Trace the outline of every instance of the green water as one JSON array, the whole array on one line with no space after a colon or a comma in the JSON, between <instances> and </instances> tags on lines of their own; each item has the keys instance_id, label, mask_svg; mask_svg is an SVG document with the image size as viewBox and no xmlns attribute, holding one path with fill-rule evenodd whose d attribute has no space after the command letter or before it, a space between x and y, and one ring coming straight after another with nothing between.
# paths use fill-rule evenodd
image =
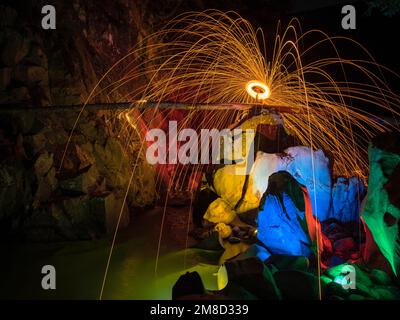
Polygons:
<instances>
[{"instance_id":1,"label":"green water","mask_svg":"<svg viewBox=\"0 0 400 320\"><path fill-rule=\"evenodd\" d=\"M0 269L2 275L0 285L0 299L98 299L100 292L111 243L111 238L102 240L73 242L52 244L2 244L0 248L2 255ZM200 274L207 289L216 290L216 282L217 262L220 255L219 252L196 249L187 249L170 241L167 234L163 236L157 271L155 272L158 242L161 221L159 211L155 210L138 218L126 229L120 233L112 257L104 290L103 299L170 299L172 286L181 274L187 271L197 270ZM46 264L55 266L56 272L56 290L43 290L41 286L42 275L41 268Z\"/></svg>"}]
</instances>

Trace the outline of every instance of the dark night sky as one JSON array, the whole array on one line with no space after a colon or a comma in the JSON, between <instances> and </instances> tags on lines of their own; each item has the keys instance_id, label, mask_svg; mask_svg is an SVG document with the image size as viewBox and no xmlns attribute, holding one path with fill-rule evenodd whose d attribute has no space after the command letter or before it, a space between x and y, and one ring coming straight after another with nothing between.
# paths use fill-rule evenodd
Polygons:
<instances>
[{"instance_id":1,"label":"dark night sky","mask_svg":"<svg viewBox=\"0 0 400 320\"><path fill-rule=\"evenodd\" d=\"M369 51L376 62L390 69L400 75L400 65L399 60L398 43L400 27L400 20L398 14L392 17L385 16L380 12L375 10L368 14L367 7L363 1L359 1L353 4L357 11L357 26L356 30L343 30L341 27L341 21L342 17L341 10L342 4L330 7L323 8L313 11L304 12L300 14L295 14L301 21L305 29L317 28L322 30L333 36L345 36L355 40L361 44ZM388 73L385 73L385 79L392 90L399 95L400 92L400 80L396 77L392 76ZM340 48L342 53L353 59L366 58L366 56L360 56L360 51L351 46ZM371 111L376 114L376 110L369 110ZM354 80L360 80L355 77Z\"/></svg>"}]
</instances>

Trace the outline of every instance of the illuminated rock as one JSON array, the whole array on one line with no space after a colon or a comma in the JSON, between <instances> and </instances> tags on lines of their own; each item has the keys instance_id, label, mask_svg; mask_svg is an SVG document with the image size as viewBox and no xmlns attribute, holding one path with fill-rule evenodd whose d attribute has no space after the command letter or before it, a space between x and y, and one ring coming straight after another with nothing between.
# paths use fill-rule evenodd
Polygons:
<instances>
[{"instance_id":1,"label":"illuminated rock","mask_svg":"<svg viewBox=\"0 0 400 320\"><path fill-rule=\"evenodd\" d=\"M227 202L222 199L217 199L211 203L208 208L204 216L204 219L208 220L209 222L216 223L220 223L229 224L235 219L236 215L234 211Z\"/></svg>"},{"instance_id":2,"label":"illuminated rock","mask_svg":"<svg viewBox=\"0 0 400 320\"><path fill-rule=\"evenodd\" d=\"M369 150L370 173L369 177L368 190L362 217L380 251L389 262L394 273L397 275L400 267L400 244L399 227L400 209L395 204L400 191L398 175L400 164L400 153L395 150L397 152L392 152L384 150L374 145L370 145ZM366 252L370 246L367 242ZM398 150L398 139L395 144Z\"/></svg>"},{"instance_id":3,"label":"illuminated rock","mask_svg":"<svg viewBox=\"0 0 400 320\"><path fill-rule=\"evenodd\" d=\"M215 231L217 231L219 235L220 235L222 239L227 238L232 234L232 230L230 226L223 223L218 223L215 227Z\"/></svg>"},{"instance_id":4,"label":"illuminated rock","mask_svg":"<svg viewBox=\"0 0 400 320\"><path fill-rule=\"evenodd\" d=\"M247 187L244 195L242 200L239 204L236 209L238 213L246 212L247 211L258 207L262 196L267 189L268 185L268 179L270 175L280 170L282 160L280 156L275 154L270 154L259 152L257 155L254 165L253 165L248 178ZM242 187L240 196L242 196L243 189Z\"/></svg>"},{"instance_id":5,"label":"illuminated rock","mask_svg":"<svg viewBox=\"0 0 400 320\"><path fill-rule=\"evenodd\" d=\"M340 177L336 179L336 180L332 188L332 211L330 215L337 220L342 222L355 221L359 221L360 204L365 195L365 189L364 184L362 180L355 177L348 178Z\"/></svg>"},{"instance_id":6,"label":"illuminated rock","mask_svg":"<svg viewBox=\"0 0 400 320\"><path fill-rule=\"evenodd\" d=\"M325 220L329 217L331 210L331 179L329 158L325 156L322 150L312 151L307 147L298 146L286 149L283 155L258 152L254 163L247 180L245 176L235 175L235 168L239 165L228 165L218 170L214 177L214 186L217 193L235 209L238 214L258 207L262 196L267 189L268 185L268 179L270 175L281 170L287 171L301 184L307 187L311 200L314 215L321 221ZM245 193L243 196L243 189L245 189Z\"/></svg>"},{"instance_id":7,"label":"illuminated rock","mask_svg":"<svg viewBox=\"0 0 400 320\"><path fill-rule=\"evenodd\" d=\"M225 250L219 260L219 265L221 265L227 261L229 261L235 258L244 253L249 249L250 245L244 242L234 243L230 243L229 241L225 241L223 244Z\"/></svg>"},{"instance_id":8,"label":"illuminated rock","mask_svg":"<svg viewBox=\"0 0 400 320\"><path fill-rule=\"evenodd\" d=\"M236 175L236 167L239 165L227 165L222 168L216 171L213 181L213 185L215 190L217 194L233 208L234 208L242 196L243 188L246 179L246 175Z\"/></svg>"},{"instance_id":9,"label":"illuminated rock","mask_svg":"<svg viewBox=\"0 0 400 320\"><path fill-rule=\"evenodd\" d=\"M272 254L286 254L300 256L310 256L312 243L309 234L306 220L305 209L305 203L302 191L298 183L286 172L280 172L272 175L269 180L270 185L263 198L258 217L258 238L269 250Z\"/></svg>"},{"instance_id":10,"label":"illuminated rock","mask_svg":"<svg viewBox=\"0 0 400 320\"><path fill-rule=\"evenodd\" d=\"M311 201L313 214L321 221L325 220L329 217L331 200L331 182L330 163L329 159L322 150L311 151L308 147L301 146L297 147L290 147L285 151L287 155L283 160L282 170L289 172L298 182L306 187L309 193Z\"/></svg>"}]
</instances>

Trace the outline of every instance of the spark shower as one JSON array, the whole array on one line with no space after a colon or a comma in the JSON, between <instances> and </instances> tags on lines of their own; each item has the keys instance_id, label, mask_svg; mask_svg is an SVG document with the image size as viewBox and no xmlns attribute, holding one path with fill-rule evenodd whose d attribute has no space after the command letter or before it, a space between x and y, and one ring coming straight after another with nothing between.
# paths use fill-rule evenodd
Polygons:
<instances>
[{"instance_id":1,"label":"spark shower","mask_svg":"<svg viewBox=\"0 0 400 320\"><path fill-rule=\"evenodd\" d=\"M302 33L299 21L295 19L284 29L279 23L275 35L257 28L234 12L226 13L214 10L186 13L174 19L162 30L146 38L128 54L111 67L101 79L87 101L91 101L97 94L104 94L134 103L149 101L160 103L164 101L185 103L192 109L182 125L188 125L199 117L196 113L198 104L247 104L267 110L283 106L291 112L281 114L287 132L297 137L301 144L317 149L321 148L331 153L335 159L334 172L339 175L366 177L368 170L366 150L359 145L366 142L377 133L396 129L391 124L371 116L365 105L388 111L397 118L399 98L385 83L385 75L394 73L378 64L361 44L345 37L331 37L319 30L310 30ZM227 110L222 118L211 117L199 120L201 128L225 128L239 121L247 111ZM345 50L339 51L339 44L359 49L359 59L347 59ZM137 120L140 115L130 116L128 111L120 116L127 119L131 128L137 130ZM352 79L354 74L363 81ZM268 48L272 49L272 54L268 54ZM320 52L329 53L321 57Z\"/></svg>"}]
</instances>

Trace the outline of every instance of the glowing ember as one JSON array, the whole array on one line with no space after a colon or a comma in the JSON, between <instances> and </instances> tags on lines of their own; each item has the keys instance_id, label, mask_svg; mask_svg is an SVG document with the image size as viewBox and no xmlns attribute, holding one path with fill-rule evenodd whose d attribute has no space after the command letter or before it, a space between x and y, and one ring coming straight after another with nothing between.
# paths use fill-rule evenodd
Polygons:
<instances>
[{"instance_id":1,"label":"glowing ember","mask_svg":"<svg viewBox=\"0 0 400 320\"><path fill-rule=\"evenodd\" d=\"M259 81L253 80L254 81L249 81L246 85L246 90L249 95L257 100L263 100L267 99L270 95L270 91L269 87L265 84Z\"/></svg>"}]
</instances>

